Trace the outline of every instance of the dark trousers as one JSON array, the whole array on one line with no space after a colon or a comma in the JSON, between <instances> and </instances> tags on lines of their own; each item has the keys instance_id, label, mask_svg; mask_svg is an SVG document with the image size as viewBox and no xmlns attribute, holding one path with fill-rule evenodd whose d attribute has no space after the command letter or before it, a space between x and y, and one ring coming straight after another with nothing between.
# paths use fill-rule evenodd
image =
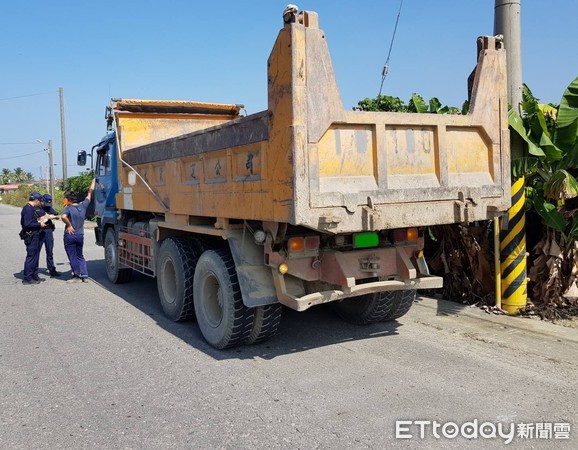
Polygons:
<instances>
[{"instance_id":1,"label":"dark trousers","mask_svg":"<svg viewBox=\"0 0 578 450\"><path fill-rule=\"evenodd\" d=\"M42 246L42 237L39 232L34 232L32 236L32 240L26 247L26 257L24 267L24 280L29 281L38 278L38 273L39 259Z\"/></svg>"},{"instance_id":2,"label":"dark trousers","mask_svg":"<svg viewBox=\"0 0 578 450\"><path fill-rule=\"evenodd\" d=\"M52 229L45 229L44 232L43 244L45 248L46 252L46 257L47 269L51 272L56 269L54 262L53 252L54 246L54 238Z\"/></svg>"},{"instance_id":3,"label":"dark trousers","mask_svg":"<svg viewBox=\"0 0 578 450\"><path fill-rule=\"evenodd\" d=\"M64 246L74 275L81 278L87 278L88 274L86 261L83 255L84 234L70 234L66 233L64 236Z\"/></svg>"}]
</instances>

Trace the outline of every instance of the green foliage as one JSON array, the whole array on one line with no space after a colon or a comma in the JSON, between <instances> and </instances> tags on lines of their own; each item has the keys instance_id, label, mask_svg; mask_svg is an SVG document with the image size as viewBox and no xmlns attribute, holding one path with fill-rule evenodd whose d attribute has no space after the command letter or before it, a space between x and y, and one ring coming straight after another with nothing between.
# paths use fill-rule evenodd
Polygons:
<instances>
[{"instance_id":1,"label":"green foliage","mask_svg":"<svg viewBox=\"0 0 578 450\"><path fill-rule=\"evenodd\" d=\"M69 177L64 184L64 188L65 192L73 192L77 194L78 199L84 199L86 196L90 187L91 182L94 177L94 173L92 171L88 171L74 177Z\"/></svg>"},{"instance_id":2,"label":"green foliage","mask_svg":"<svg viewBox=\"0 0 578 450\"><path fill-rule=\"evenodd\" d=\"M528 147L527 148L529 155L538 156L545 156L544 151L540 148L538 144L534 143L532 139L528 135L526 131L526 126L527 126L520 115L513 108L509 108L509 124L511 128L515 130L526 143Z\"/></svg>"},{"instance_id":3,"label":"green foliage","mask_svg":"<svg viewBox=\"0 0 578 450\"><path fill-rule=\"evenodd\" d=\"M447 108L447 105L446 107L442 107L442 106L439 100L435 97L429 100L429 111L438 113L444 108Z\"/></svg>"},{"instance_id":4,"label":"green foliage","mask_svg":"<svg viewBox=\"0 0 578 450\"><path fill-rule=\"evenodd\" d=\"M92 171L88 171L78 176L68 178L61 188L57 187L54 193L53 202L53 207L57 212L61 213L64 208L64 192L71 191L76 193L79 199L84 199L87 194L94 175ZM1 195L1 202L5 204L21 207L25 205L31 192L38 192L42 194L49 193L44 184L37 184L30 186L23 184L15 191L7 192Z\"/></svg>"},{"instance_id":5,"label":"green foliage","mask_svg":"<svg viewBox=\"0 0 578 450\"><path fill-rule=\"evenodd\" d=\"M407 107L403 101L397 97L387 96L383 95L379 95L373 99L367 98L363 100L358 102L358 109L365 111L372 111L379 112L377 111L398 112L407 112Z\"/></svg>"},{"instance_id":6,"label":"green foliage","mask_svg":"<svg viewBox=\"0 0 578 450\"><path fill-rule=\"evenodd\" d=\"M429 112L428 107L425 102L423 98L423 97L414 93L410 99L408 105L408 112L420 113L424 113Z\"/></svg>"},{"instance_id":7,"label":"green foliage","mask_svg":"<svg viewBox=\"0 0 578 450\"><path fill-rule=\"evenodd\" d=\"M526 176L526 195L532 198L530 204L542 218L547 226L562 233L568 244L572 244L578 233L578 224L575 212L566 210L566 200L578 197L578 113L578 76L564 92L559 106L548 104L540 104L526 85L523 86L522 116L510 107L509 116L509 125L524 141L525 154L522 158L512 161L512 178L516 179L522 176Z\"/></svg>"},{"instance_id":8,"label":"green foliage","mask_svg":"<svg viewBox=\"0 0 578 450\"><path fill-rule=\"evenodd\" d=\"M49 193L44 184L37 184L30 186L23 184L14 191L7 192L1 195L1 201L2 203L19 207L23 207L28 201L30 193L34 192L38 192L41 194ZM53 208L60 213L63 209L63 192L60 190L56 190L53 199Z\"/></svg>"},{"instance_id":9,"label":"green foliage","mask_svg":"<svg viewBox=\"0 0 578 450\"><path fill-rule=\"evenodd\" d=\"M560 199L558 200L573 198L578 196L578 184L573 176L563 169L559 169L552 174L544 184L544 193L547 198L556 199Z\"/></svg>"},{"instance_id":10,"label":"green foliage","mask_svg":"<svg viewBox=\"0 0 578 450\"><path fill-rule=\"evenodd\" d=\"M23 168L17 167L16 169L12 170L5 168L3 168L0 174L0 184L16 184L20 183L29 182L33 180L34 178L33 174L29 172L24 172Z\"/></svg>"},{"instance_id":11,"label":"green foliage","mask_svg":"<svg viewBox=\"0 0 578 450\"><path fill-rule=\"evenodd\" d=\"M35 191L37 187L35 186L31 187L26 185L20 185L17 190L13 191L6 192L1 195L2 199L2 203L8 204L10 205L23 207L28 200L30 193Z\"/></svg>"},{"instance_id":12,"label":"green foliage","mask_svg":"<svg viewBox=\"0 0 578 450\"><path fill-rule=\"evenodd\" d=\"M413 93L406 106L403 100L397 97L383 95L379 95L374 99L367 98L358 102L357 109L363 111L386 112L401 112L424 113L447 114L466 114L470 106L466 100L461 110L457 107L443 106L439 100L435 97L431 98L427 104L421 95Z\"/></svg>"},{"instance_id":13,"label":"green foliage","mask_svg":"<svg viewBox=\"0 0 578 450\"><path fill-rule=\"evenodd\" d=\"M546 201L543 197L539 196L535 196L533 200L533 205L535 209L540 215L548 226L562 233L565 231L566 223L564 218L560 212L557 209L555 205Z\"/></svg>"}]
</instances>

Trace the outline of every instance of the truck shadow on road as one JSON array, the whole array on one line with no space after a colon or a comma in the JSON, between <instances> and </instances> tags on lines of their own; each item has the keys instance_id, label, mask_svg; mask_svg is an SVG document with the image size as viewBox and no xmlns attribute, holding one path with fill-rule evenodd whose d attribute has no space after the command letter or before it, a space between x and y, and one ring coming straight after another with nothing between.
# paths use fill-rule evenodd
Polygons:
<instances>
[{"instance_id":1,"label":"truck shadow on road","mask_svg":"<svg viewBox=\"0 0 578 450\"><path fill-rule=\"evenodd\" d=\"M256 358L271 359L280 356L314 349L330 345L337 345L367 339L381 339L398 334L397 330L402 324L396 321L372 324L365 326L357 326L344 322L334 314L330 305L322 305L303 312L297 312L287 308L283 308L281 325L276 336L264 343L253 345L245 345L221 351L215 349L205 342L195 321L191 320L175 323L165 317L158 298L156 280L138 273L133 273L133 281L125 284L113 284L108 281L102 261L88 261L88 269L93 281L131 305L155 320L156 324L191 346L218 360L237 359L252 359Z\"/></svg>"},{"instance_id":2,"label":"truck shadow on road","mask_svg":"<svg viewBox=\"0 0 578 450\"><path fill-rule=\"evenodd\" d=\"M465 309L471 306L462 303L457 300L453 299L442 299L446 301L438 301L437 305L436 316L453 316L457 315ZM438 300L442 300L440 297Z\"/></svg>"},{"instance_id":3,"label":"truck shadow on road","mask_svg":"<svg viewBox=\"0 0 578 450\"><path fill-rule=\"evenodd\" d=\"M422 297L426 297L437 301L436 305L436 316L452 316L459 315L464 309L471 308L471 306L467 304L463 303L457 299L447 298L443 298L440 293L433 292L431 290L422 292L418 291L418 295L416 303L420 304Z\"/></svg>"}]
</instances>

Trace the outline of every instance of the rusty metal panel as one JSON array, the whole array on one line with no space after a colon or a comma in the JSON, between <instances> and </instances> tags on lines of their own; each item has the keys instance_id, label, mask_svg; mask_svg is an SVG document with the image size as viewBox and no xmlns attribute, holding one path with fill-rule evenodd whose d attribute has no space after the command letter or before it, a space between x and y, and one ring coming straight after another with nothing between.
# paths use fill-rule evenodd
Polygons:
<instances>
[{"instance_id":1,"label":"rusty metal panel","mask_svg":"<svg viewBox=\"0 0 578 450\"><path fill-rule=\"evenodd\" d=\"M164 114L160 115L146 114L118 113L116 119L118 124L117 128L121 144L121 148L125 151L152 143L180 136L227 122L231 119L226 116L200 116L172 115Z\"/></svg>"},{"instance_id":2,"label":"rusty metal panel","mask_svg":"<svg viewBox=\"0 0 578 450\"><path fill-rule=\"evenodd\" d=\"M243 105L200 102L175 100L158 100L136 99L117 99L114 104L113 109L120 111L126 111L142 113L170 113L203 114L224 115L237 117Z\"/></svg>"},{"instance_id":3,"label":"rusty metal panel","mask_svg":"<svg viewBox=\"0 0 578 450\"><path fill-rule=\"evenodd\" d=\"M195 155L200 155L219 150L265 141L269 140L269 125L266 111L242 118L224 122L220 124L213 121L203 128L157 141L152 141L146 145L142 145L137 148L124 148L125 143L130 139L135 141L139 137L124 137L120 141L124 159L131 165L136 165L159 161L165 161ZM126 121L125 117L119 116L117 120L125 134L129 132L124 125ZM196 119L190 115L187 120L193 123ZM142 133L136 128L132 128L131 133ZM206 123L201 121L196 127L203 127ZM160 122L158 127L162 128L163 124ZM155 126L154 121L151 121L151 126Z\"/></svg>"},{"instance_id":4,"label":"rusty metal panel","mask_svg":"<svg viewBox=\"0 0 578 450\"><path fill-rule=\"evenodd\" d=\"M495 38L483 38L472 95L470 112L464 116L451 115L357 112L345 111L340 119L326 118L325 130L318 139L309 132L307 159L305 163L309 169L308 177L309 195L309 208L298 208L297 223L334 233L458 222L463 221L488 219L509 206L510 176L509 147L506 108L505 65L505 52ZM311 97L323 103L330 90L320 95L309 91L309 104L316 102ZM319 120L310 118L309 123Z\"/></svg>"}]
</instances>

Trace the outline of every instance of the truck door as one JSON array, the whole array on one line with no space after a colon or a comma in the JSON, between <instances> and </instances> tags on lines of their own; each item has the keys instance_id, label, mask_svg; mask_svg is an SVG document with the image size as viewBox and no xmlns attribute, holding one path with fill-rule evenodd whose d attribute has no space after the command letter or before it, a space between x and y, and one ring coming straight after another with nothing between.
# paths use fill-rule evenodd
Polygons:
<instances>
[{"instance_id":1,"label":"truck door","mask_svg":"<svg viewBox=\"0 0 578 450\"><path fill-rule=\"evenodd\" d=\"M97 149L97 159L95 173L95 177L97 182L94 194L95 200L95 211L97 216L104 217L107 215L107 211L115 210L115 195L118 188L118 184L112 166L114 162L111 153L114 145L109 142L103 142Z\"/></svg>"}]
</instances>

